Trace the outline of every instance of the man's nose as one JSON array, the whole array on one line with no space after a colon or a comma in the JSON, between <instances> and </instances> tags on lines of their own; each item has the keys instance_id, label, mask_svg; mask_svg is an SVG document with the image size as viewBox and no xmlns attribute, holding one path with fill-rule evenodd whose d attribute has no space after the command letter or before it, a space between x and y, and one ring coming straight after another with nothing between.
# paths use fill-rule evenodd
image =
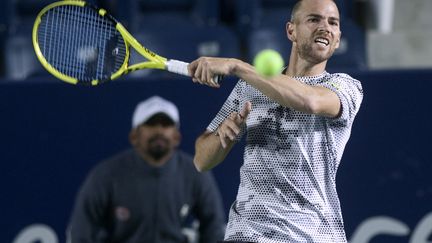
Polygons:
<instances>
[{"instance_id":1,"label":"man's nose","mask_svg":"<svg viewBox=\"0 0 432 243\"><path fill-rule=\"evenodd\" d=\"M322 20L324 21L321 21L319 27L318 25L318 29L321 33L322 32L330 33L330 24L326 21Z\"/></svg>"}]
</instances>

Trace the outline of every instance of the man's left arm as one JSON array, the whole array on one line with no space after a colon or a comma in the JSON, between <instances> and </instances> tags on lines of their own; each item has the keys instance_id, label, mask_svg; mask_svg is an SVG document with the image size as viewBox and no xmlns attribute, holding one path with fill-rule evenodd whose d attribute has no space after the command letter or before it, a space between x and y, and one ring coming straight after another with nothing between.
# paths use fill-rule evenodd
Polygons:
<instances>
[{"instance_id":1,"label":"man's left arm","mask_svg":"<svg viewBox=\"0 0 432 243\"><path fill-rule=\"evenodd\" d=\"M195 210L194 215L195 214L200 223L199 230L199 243L214 243L223 240L224 236L226 222L222 199L221 195L213 176L210 172L204 172L199 174L195 183L195 192L196 204L194 210Z\"/></svg>"}]
</instances>

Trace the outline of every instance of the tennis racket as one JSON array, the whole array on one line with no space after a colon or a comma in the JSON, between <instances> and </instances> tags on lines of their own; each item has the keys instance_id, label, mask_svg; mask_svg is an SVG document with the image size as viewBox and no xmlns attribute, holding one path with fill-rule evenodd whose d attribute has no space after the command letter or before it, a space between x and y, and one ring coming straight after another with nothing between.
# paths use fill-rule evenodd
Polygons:
<instances>
[{"instance_id":1,"label":"tennis racket","mask_svg":"<svg viewBox=\"0 0 432 243\"><path fill-rule=\"evenodd\" d=\"M179 74L189 76L187 68L188 63L163 57L151 51L143 46L128 32L124 26L120 23L105 10L80 0L66 0L52 3L43 8L36 18L33 28L32 39L35 52L39 60L46 70L59 79L72 84L97 85L120 77L131 72L142 69L160 69ZM131 47L141 55L146 58L145 62L129 65ZM212 80L216 83L220 82L221 76L215 76Z\"/></svg>"}]
</instances>

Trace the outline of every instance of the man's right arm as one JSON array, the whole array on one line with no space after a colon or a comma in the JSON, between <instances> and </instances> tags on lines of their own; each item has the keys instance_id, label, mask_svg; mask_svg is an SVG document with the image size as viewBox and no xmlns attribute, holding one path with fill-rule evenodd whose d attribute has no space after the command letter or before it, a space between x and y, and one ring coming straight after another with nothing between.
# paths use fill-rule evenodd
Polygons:
<instances>
[{"instance_id":1,"label":"man's right arm","mask_svg":"<svg viewBox=\"0 0 432 243\"><path fill-rule=\"evenodd\" d=\"M68 243L97 242L107 242L109 235L105 225L107 222L106 207L106 203L108 200L108 194L105 183L100 180L101 176L100 177L96 170L91 172L84 182L77 196L76 200L69 224L68 229Z\"/></svg>"}]
</instances>

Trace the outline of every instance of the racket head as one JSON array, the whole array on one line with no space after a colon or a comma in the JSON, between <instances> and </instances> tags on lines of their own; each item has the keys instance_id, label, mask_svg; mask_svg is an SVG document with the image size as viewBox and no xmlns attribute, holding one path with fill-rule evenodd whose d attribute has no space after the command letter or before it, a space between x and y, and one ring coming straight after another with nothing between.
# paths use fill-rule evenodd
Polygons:
<instances>
[{"instance_id":1,"label":"racket head","mask_svg":"<svg viewBox=\"0 0 432 243\"><path fill-rule=\"evenodd\" d=\"M113 79L119 77L122 73L126 72L129 58L129 45L117 28L119 23L103 9L100 9L83 1L78 1L65 1L55 2L45 7L38 15L34 24L32 36L35 52L42 65L52 74L58 78L69 83L73 84L96 85Z\"/></svg>"}]
</instances>

